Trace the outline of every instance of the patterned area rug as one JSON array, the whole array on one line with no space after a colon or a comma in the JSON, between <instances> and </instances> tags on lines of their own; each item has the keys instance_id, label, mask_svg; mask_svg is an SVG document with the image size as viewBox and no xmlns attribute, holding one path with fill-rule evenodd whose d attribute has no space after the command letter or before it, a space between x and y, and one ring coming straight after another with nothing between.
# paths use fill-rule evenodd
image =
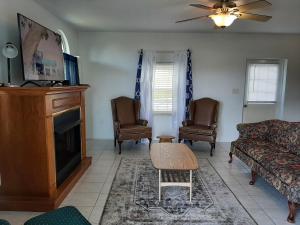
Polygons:
<instances>
[{"instance_id":1,"label":"patterned area rug","mask_svg":"<svg viewBox=\"0 0 300 225\"><path fill-rule=\"evenodd\" d=\"M256 223L241 205L211 165L207 159L199 159L200 170L193 172L193 184L192 203L189 202L189 188L181 187L162 187L162 199L160 203L158 200L158 171L152 165L150 159L122 159L114 180L109 196L104 209L100 224L105 225L189 225L197 224L206 225L254 225Z\"/></svg>"}]
</instances>

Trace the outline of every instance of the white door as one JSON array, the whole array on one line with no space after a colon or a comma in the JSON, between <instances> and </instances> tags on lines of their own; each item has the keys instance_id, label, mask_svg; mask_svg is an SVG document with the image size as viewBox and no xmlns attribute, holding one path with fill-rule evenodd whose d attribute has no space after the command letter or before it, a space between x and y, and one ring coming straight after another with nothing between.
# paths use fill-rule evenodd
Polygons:
<instances>
[{"instance_id":1,"label":"white door","mask_svg":"<svg viewBox=\"0 0 300 225\"><path fill-rule=\"evenodd\" d=\"M245 87L245 96L243 110L243 122L246 123L257 122L270 119L282 119L283 115L284 105L284 99L286 72L287 60L280 60L267 59L263 60L248 60L247 63L246 84Z\"/></svg>"}]
</instances>

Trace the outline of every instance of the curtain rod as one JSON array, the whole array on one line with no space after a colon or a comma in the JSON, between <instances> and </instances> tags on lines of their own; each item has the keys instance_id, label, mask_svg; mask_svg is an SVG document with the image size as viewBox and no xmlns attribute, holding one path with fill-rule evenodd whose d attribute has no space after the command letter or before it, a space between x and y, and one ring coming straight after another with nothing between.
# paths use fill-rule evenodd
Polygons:
<instances>
[{"instance_id":1,"label":"curtain rod","mask_svg":"<svg viewBox=\"0 0 300 225\"><path fill-rule=\"evenodd\" d=\"M174 53L177 51L173 50L153 50L154 52L159 53ZM145 51L143 50L145 49L139 49L138 52L141 52L141 50ZM189 50L190 52L190 49L186 49Z\"/></svg>"},{"instance_id":2,"label":"curtain rod","mask_svg":"<svg viewBox=\"0 0 300 225\"><path fill-rule=\"evenodd\" d=\"M160 53L175 53L175 51L169 50L153 50L153 52ZM142 49L138 50L139 54L141 51L144 51L144 49L140 50Z\"/></svg>"},{"instance_id":3,"label":"curtain rod","mask_svg":"<svg viewBox=\"0 0 300 225\"><path fill-rule=\"evenodd\" d=\"M173 53L176 51L168 50L158 50L154 52L161 53Z\"/></svg>"}]
</instances>

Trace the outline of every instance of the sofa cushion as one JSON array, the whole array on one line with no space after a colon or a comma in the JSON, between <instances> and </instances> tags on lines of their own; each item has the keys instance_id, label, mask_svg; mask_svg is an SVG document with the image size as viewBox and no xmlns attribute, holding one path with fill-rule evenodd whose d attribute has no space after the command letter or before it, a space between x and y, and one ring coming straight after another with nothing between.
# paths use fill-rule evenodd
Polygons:
<instances>
[{"instance_id":1,"label":"sofa cushion","mask_svg":"<svg viewBox=\"0 0 300 225\"><path fill-rule=\"evenodd\" d=\"M290 153L280 153L282 152L275 154L269 153L264 155L263 159L261 159L261 165L277 177L283 182L291 186L298 186L299 188L300 182L300 157Z\"/></svg>"},{"instance_id":2,"label":"sofa cushion","mask_svg":"<svg viewBox=\"0 0 300 225\"><path fill-rule=\"evenodd\" d=\"M289 150L290 153L296 154L300 157L300 123L295 123L277 120L271 120L270 123L269 134L267 139L271 142L279 146L281 146Z\"/></svg>"},{"instance_id":3,"label":"sofa cushion","mask_svg":"<svg viewBox=\"0 0 300 225\"><path fill-rule=\"evenodd\" d=\"M279 178L280 180L288 185L300 185L300 157L296 155L289 153L287 149L272 143L266 141L260 140L243 139L239 139L232 144L237 148L253 159L259 164L275 176Z\"/></svg>"},{"instance_id":4,"label":"sofa cushion","mask_svg":"<svg viewBox=\"0 0 300 225\"><path fill-rule=\"evenodd\" d=\"M272 152L270 153L279 152L289 153L289 150L281 146L279 146L275 144L268 141L259 139L239 138L237 141L233 142L233 145L244 152L245 153L250 156L251 152L257 151L257 153L258 155L260 151L263 152ZM256 157L256 155L253 155L253 157Z\"/></svg>"},{"instance_id":5,"label":"sofa cushion","mask_svg":"<svg viewBox=\"0 0 300 225\"><path fill-rule=\"evenodd\" d=\"M269 131L269 127L270 121L264 121L262 122L255 123L239 124L237 125L237 129L239 132L239 138L243 138L258 139L264 140L267 139L267 135Z\"/></svg>"}]
</instances>

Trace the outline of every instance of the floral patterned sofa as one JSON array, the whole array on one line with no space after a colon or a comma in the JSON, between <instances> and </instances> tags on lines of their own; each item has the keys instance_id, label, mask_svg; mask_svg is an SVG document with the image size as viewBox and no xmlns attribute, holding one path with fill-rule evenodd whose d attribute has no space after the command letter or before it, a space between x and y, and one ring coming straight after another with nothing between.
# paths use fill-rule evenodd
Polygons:
<instances>
[{"instance_id":1,"label":"floral patterned sofa","mask_svg":"<svg viewBox=\"0 0 300 225\"><path fill-rule=\"evenodd\" d=\"M249 166L252 172L252 178L249 184L254 185L255 183L256 175L263 177L267 182L273 186L288 199L289 214L287 220L293 224L295 221L296 209L300 203L300 122L289 122L278 120L270 120L257 123L239 124L237 128L239 132L239 138L231 144L230 159L229 163L231 163L233 154Z\"/></svg>"}]
</instances>

